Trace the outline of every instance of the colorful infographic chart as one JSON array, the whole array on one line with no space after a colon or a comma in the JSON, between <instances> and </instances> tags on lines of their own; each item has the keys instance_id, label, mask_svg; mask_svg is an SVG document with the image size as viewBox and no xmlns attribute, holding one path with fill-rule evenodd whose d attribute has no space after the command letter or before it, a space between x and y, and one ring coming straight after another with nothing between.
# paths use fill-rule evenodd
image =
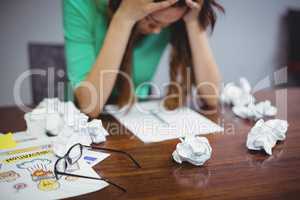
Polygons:
<instances>
[{"instance_id":1,"label":"colorful infographic chart","mask_svg":"<svg viewBox=\"0 0 300 200\"><path fill-rule=\"evenodd\" d=\"M108 184L102 181L77 178L65 176L58 180L56 180L54 172L54 165L57 158L53 154L50 144L42 144L37 146L24 148L7 152L0 152L0 199L10 200L11 199L58 199L81 195L99 190L107 186ZM97 173L86 162L83 157L81 160L68 171L77 174L83 174L87 176L99 177Z\"/></svg>"}]
</instances>

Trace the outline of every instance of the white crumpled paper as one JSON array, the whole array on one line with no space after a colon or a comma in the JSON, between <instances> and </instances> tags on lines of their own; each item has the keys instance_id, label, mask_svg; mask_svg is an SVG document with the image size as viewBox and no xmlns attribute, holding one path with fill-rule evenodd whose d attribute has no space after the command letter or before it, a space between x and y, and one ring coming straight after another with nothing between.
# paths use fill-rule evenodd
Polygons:
<instances>
[{"instance_id":1,"label":"white crumpled paper","mask_svg":"<svg viewBox=\"0 0 300 200\"><path fill-rule=\"evenodd\" d=\"M241 118L246 119L252 119L257 120L266 117L271 117L276 116L277 112L277 108L271 105L271 102L267 100L262 102L255 103L256 101L255 97L251 94L251 86L247 79L245 78L240 78L239 85L237 85L234 83L228 83L224 88L220 97L221 102L225 104L232 105L232 109L235 115Z\"/></svg>"},{"instance_id":2,"label":"white crumpled paper","mask_svg":"<svg viewBox=\"0 0 300 200\"><path fill-rule=\"evenodd\" d=\"M251 95L251 86L247 79L245 78L240 78L239 85L237 85L234 83L233 82L226 84L224 88L220 97L221 102L227 104L235 106L243 106L248 105L255 102L255 99L253 95Z\"/></svg>"},{"instance_id":3,"label":"white crumpled paper","mask_svg":"<svg viewBox=\"0 0 300 200\"><path fill-rule=\"evenodd\" d=\"M89 145L92 143L100 143L106 141L107 131L103 128L101 120L94 120L88 123L88 116L80 112L72 102L62 102L56 98L51 99L46 99L41 102L37 107L30 112L26 113L24 117L27 125L27 133L33 135L46 137L47 135L56 136L53 140L53 149L55 154L59 156L63 156L71 146L77 143L80 143L84 145Z\"/></svg>"},{"instance_id":4,"label":"white crumpled paper","mask_svg":"<svg viewBox=\"0 0 300 200\"><path fill-rule=\"evenodd\" d=\"M272 148L276 145L277 141L281 141L285 140L286 136L286 133L288 129L288 125L287 121L277 119L273 120L266 121L266 122L262 119L257 122L248 135L246 145L248 149L253 150L265 150L265 151L268 155L272 155Z\"/></svg>"},{"instance_id":5,"label":"white crumpled paper","mask_svg":"<svg viewBox=\"0 0 300 200\"><path fill-rule=\"evenodd\" d=\"M276 116L277 112L277 108L271 105L271 102L267 100L267 101L260 102L256 104L250 104L246 106L234 106L232 109L235 115L239 116L240 118L247 119L253 119L257 120L262 118L265 117L271 117Z\"/></svg>"},{"instance_id":6,"label":"white crumpled paper","mask_svg":"<svg viewBox=\"0 0 300 200\"><path fill-rule=\"evenodd\" d=\"M181 140L181 143L178 143L175 150L172 155L174 160L178 163L180 163L185 162L185 161L197 166L202 166L206 161L210 159L212 153L212 149L207 138L203 137L194 136L190 136L185 138Z\"/></svg>"}]
</instances>

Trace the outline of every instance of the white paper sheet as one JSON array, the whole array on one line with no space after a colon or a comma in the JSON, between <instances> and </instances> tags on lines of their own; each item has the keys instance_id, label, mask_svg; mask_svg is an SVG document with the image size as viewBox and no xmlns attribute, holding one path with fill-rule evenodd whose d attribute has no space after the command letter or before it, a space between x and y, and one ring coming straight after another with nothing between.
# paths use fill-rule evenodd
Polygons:
<instances>
[{"instance_id":1,"label":"white paper sheet","mask_svg":"<svg viewBox=\"0 0 300 200\"><path fill-rule=\"evenodd\" d=\"M86 163L92 167L96 165L100 162L104 160L105 159L110 156L110 154L97 151L89 150L84 149L83 151L83 155L82 156Z\"/></svg>"},{"instance_id":2,"label":"white paper sheet","mask_svg":"<svg viewBox=\"0 0 300 200\"><path fill-rule=\"evenodd\" d=\"M54 165L57 158L53 153L52 148L50 143L46 143L46 140L35 140L31 142L27 141L22 144L18 144L15 152L0 152L0 199L10 200L11 199L61 199L85 194L97 191L109 185L103 181L86 179L69 177L63 176L58 182L54 176ZM79 161L77 166L73 169L72 173L88 176L99 177L99 176L91 167L105 158L110 155L98 152L85 151L82 158ZM98 158L90 166L84 157L91 155ZM15 137L16 140L21 140L26 138L24 133L17 133ZM30 144L39 145L34 147Z\"/></svg>"},{"instance_id":3,"label":"white paper sheet","mask_svg":"<svg viewBox=\"0 0 300 200\"><path fill-rule=\"evenodd\" d=\"M211 121L205 117L197 113L186 107L178 109L174 111L168 111L161 105L159 101L152 101L148 102L138 103L133 106L131 110L127 113L123 111L119 111L115 106L106 106L106 111L115 117L121 123L135 135L141 140L146 143L163 141L193 135L200 135L218 132L223 132L223 128Z\"/></svg>"}]
</instances>

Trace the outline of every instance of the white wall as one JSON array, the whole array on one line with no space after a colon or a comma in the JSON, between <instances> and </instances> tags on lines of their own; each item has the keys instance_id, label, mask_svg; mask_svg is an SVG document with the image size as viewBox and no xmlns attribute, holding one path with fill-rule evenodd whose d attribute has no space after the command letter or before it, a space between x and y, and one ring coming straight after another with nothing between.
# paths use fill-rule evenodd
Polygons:
<instances>
[{"instance_id":1,"label":"white wall","mask_svg":"<svg viewBox=\"0 0 300 200\"><path fill-rule=\"evenodd\" d=\"M246 76L254 85L258 81L267 76L272 76L273 72L277 69L285 66L285 40L286 36L282 20L289 8L300 8L300 0L219 0L227 11L224 16L220 16L214 33L212 37L212 46L218 63L224 76L225 81L232 81L236 80L241 76Z\"/></svg>"},{"instance_id":2,"label":"white wall","mask_svg":"<svg viewBox=\"0 0 300 200\"><path fill-rule=\"evenodd\" d=\"M283 65L278 63L283 61L284 56L280 47L282 43L283 33L281 29L281 19L289 7L295 7L300 8L300 0L220 0L226 9L226 14L220 17L216 28L212 38L212 45L216 58L224 77L224 81L235 80L242 75L248 77L253 84L257 81L273 72L276 67ZM62 19L61 10L61 0L2 0L0 8L0 66L1 70L0 77L0 106L14 104L13 91L13 84L17 77L28 68L27 44L30 41L63 43ZM23 84L23 92L22 96L26 104L31 102L31 97L30 82L28 81Z\"/></svg>"},{"instance_id":3,"label":"white wall","mask_svg":"<svg viewBox=\"0 0 300 200\"><path fill-rule=\"evenodd\" d=\"M61 0L26 0L22 1L18 0L1 0L0 9L0 24L1 28L0 33L0 67L1 71L0 76L0 106L14 104L13 91L13 86L16 79L21 73L28 69L29 69L27 48L28 42L32 41L37 42L58 42L62 44L63 40L61 6ZM31 103L31 86L29 80L24 82L22 89L22 97L25 103Z\"/></svg>"}]
</instances>

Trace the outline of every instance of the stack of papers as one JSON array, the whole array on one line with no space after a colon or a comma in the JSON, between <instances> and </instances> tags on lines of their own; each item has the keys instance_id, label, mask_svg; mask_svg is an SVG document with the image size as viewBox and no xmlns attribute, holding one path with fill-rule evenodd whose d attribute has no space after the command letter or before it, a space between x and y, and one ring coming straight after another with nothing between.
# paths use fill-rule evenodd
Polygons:
<instances>
[{"instance_id":1,"label":"stack of papers","mask_svg":"<svg viewBox=\"0 0 300 200\"><path fill-rule=\"evenodd\" d=\"M146 143L163 141L173 139L189 136L200 135L219 132L223 132L225 130L215 123L205 117L186 107L180 108L173 111L169 111L164 108L160 101L149 101L151 102L136 103L129 111L125 109L120 110L115 106L110 105L105 108L108 113L112 115L122 124L141 140Z\"/></svg>"}]
</instances>

